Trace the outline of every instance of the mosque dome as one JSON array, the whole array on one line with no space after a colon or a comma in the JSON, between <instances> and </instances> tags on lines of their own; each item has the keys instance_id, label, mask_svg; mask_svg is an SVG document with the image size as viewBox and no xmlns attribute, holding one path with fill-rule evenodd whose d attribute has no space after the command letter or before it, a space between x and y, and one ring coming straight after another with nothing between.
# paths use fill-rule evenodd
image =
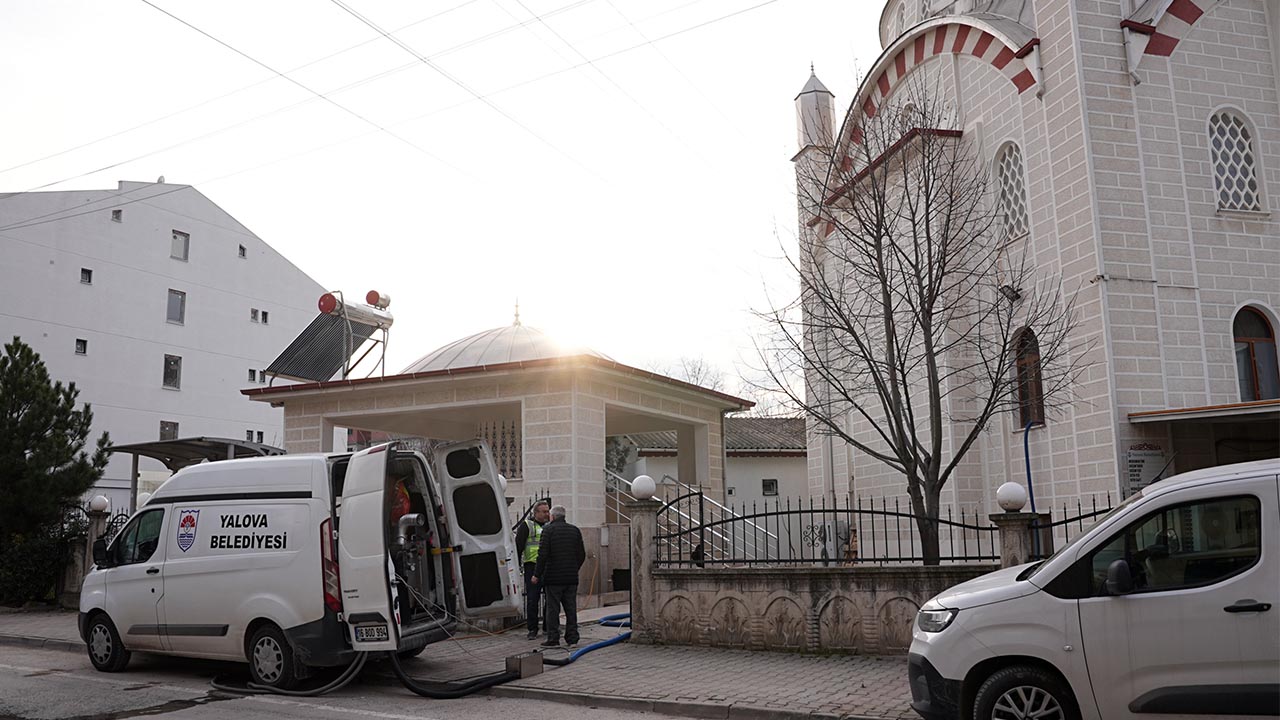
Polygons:
<instances>
[{"instance_id":1,"label":"mosque dome","mask_svg":"<svg viewBox=\"0 0 1280 720\"><path fill-rule=\"evenodd\" d=\"M488 330L451 342L420 358L405 369L404 374L466 368L580 355L588 355L608 359L605 355L587 348L562 345L542 331L517 323L512 325Z\"/></svg>"}]
</instances>

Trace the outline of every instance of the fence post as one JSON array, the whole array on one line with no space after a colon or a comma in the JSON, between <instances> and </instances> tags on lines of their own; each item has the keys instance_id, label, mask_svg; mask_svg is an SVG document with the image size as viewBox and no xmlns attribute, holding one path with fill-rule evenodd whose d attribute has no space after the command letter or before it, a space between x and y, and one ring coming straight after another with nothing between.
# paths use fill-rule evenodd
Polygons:
<instances>
[{"instance_id":1,"label":"fence post","mask_svg":"<svg viewBox=\"0 0 1280 720\"><path fill-rule=\"evenodd\" d=\"M1000 548L1001 567L1007 568L1028 562L1032 555L1032 533L1031 526L1038 518L1037 514L1028 512L1003 512L989 515L989 519L998 529Z\"/></svg>"},{"instance_id":2,"label":"fence post","mask_svg":"<svg viewBox=\"0 0 1280 720\"><path fill-rule=\"evenodd\" d=\"M631 544L631 600L630 605L632 636L631 643L653 644L660 636L657 626L656 589L653 575L656 559L657 512L663 506L659 500L645 499L625 503L630 514Z\"/></svg>"}]
</instances>

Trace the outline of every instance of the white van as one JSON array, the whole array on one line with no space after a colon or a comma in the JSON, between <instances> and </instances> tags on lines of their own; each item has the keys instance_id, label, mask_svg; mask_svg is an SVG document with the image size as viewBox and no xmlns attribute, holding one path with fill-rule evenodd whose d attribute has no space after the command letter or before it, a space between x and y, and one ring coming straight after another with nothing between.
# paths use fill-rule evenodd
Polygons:
<instances>
[{"instance_id":1,"label":"white van","mask_svg":"<svg viewBox=\"0 0 1280 720\"><path fill-rule=\"evenodd\" d=\"M913 708L926 718L1069 720L1075 718L1175 718L1280 715L1280 608L1273 607L1280 599L1280 460L1267 460L1195 471L1157 482L1128 499L1044 562L1004 569L952 588L927 602L919 612L908 659Z\"/></svg>"},{"instance_id":2,"label":"white van","mask_svg":"<svg viewBox=\"0 0 1280 720\"><path fill-rule=\"evenodd\" d=\"M164 483L107 546L101 539L94 547L95 566L85 578L80 604L80 631L94 667L104 671L122 671L132 650L248 662L255 682L286 689L314 668L348 664L356 651L392 650L409 656L451 632L459 617L482 618L517 614L519 590L503 492L488 448L480 440L441 446L431 459L384 444L356 454L298 455L214 462L185 468Z\"/></svg>"}]
</instances>

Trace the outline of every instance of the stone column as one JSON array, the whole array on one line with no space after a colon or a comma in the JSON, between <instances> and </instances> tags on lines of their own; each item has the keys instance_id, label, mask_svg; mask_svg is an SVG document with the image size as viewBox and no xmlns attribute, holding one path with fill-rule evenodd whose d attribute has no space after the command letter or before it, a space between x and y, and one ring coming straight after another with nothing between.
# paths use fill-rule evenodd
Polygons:
<instances>
[{"instance_id":1,"label":"stone column","mask_svg":"<svg viewBox=\"0 0 1280 720\"><path fill-rule=\"evenodd\" d=\"M1032 554L1032 532L1030 526L1037 518L1037 514L1026 512L1003 512L989 515L990 521L997 526L1000 544L1001 566L1007 568L1028 562Z\"/></svg>"},{"instance_id":2,"label":"stone column","mask_svg":"<svg viewBox=\"0 0 1280 720\"><path fill-rule=\"evenodd\" d=\"M651 644L659 638L656 598L656 588L653 574L656 552L657 512L662 506L661 502L650 499L633 501L626 504L628 514L630 518L631 596L630 608L632 633L631 642Z\"/></svg>"}]
</instances>

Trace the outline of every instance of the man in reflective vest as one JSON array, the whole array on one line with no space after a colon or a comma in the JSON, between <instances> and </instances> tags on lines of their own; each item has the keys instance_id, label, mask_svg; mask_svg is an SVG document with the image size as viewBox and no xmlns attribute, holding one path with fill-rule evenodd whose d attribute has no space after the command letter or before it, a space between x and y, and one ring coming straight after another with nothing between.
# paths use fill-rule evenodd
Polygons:
<instances>
[{"instance_id":1,"label":"man in reflective vest","mask_svg":"<svg viewBox=\"0 0 1280 720\"><path fill-rule=\"evenodd\" d=\"M537 639L539 632L541 586L531 582L538 558L543 528L549 519L549 502L539 500L534 506L529 516L520 525L516 532L516 541L517 549L522 559L524 583L526 598L527 636L529 640Z\"/></svg>"}]
</instances>

